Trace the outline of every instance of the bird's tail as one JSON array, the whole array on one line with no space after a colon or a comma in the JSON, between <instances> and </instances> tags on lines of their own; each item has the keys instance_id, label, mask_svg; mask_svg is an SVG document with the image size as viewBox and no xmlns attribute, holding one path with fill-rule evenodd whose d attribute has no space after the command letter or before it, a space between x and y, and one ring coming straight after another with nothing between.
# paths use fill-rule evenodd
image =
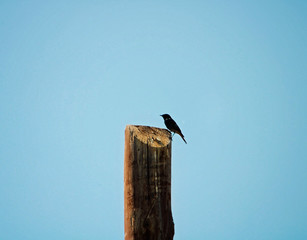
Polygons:
<instances>
[{"instance_id":1,"label":"bird's tail","mask_svg":"<svg viewBox=\"0 0 307 240\"><path fill-rule=\"evenodd\" d=\"M183 134L182 133L178 133L182 138L185 143L187 144L186 140L185 139Z\"/></svg>"}]
</instances>

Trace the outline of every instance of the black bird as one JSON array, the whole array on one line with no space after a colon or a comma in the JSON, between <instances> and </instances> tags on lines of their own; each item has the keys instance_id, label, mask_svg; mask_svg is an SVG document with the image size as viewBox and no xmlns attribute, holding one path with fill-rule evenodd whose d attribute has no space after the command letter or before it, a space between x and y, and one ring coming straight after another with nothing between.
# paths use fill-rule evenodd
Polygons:
<instances>
[{"instance_id":1,"label":"black bird","mask_svg":"<svg viewBox=\"0 0 307 240\"><path fill-rule=\"evenodd\" d=\"M168 129L172 132L176 133L182 137L183 141L187 144L186 140L184 139L184 135L182 133L180 129L176 123L171 117L169 114L162 114L164 115L159 115L163 117L164 121L165 124Z\"/></svg>"}]
</instances>

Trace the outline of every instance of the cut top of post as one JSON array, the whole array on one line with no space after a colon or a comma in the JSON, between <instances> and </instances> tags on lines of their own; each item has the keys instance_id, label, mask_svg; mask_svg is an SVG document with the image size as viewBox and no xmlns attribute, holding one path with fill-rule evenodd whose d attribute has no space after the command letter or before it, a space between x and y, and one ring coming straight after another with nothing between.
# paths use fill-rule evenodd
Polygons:
<instances>
[{"instance_id":1,"label":"cut top of post","mask_svg":"<svg viewBox=\"0 0 307 240\"><path fill-rule=\"evenodd\" d=\"M129 131L131 137L135 137L140 141L147 144L152 147L163 147L169 144L171 140L171 134L168 130L160 128L146 126L134 125L127 125L126 127L126 131Z\"/></svg>"}]
</instances>

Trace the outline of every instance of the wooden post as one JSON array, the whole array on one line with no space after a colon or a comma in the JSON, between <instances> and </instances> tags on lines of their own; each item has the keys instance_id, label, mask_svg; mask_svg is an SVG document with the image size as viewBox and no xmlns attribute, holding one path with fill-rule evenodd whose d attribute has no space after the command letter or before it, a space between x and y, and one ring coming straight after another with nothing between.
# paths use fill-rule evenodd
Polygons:
<instances>
[{"instance_id":1,"label":"wooden post","mask_svg":"<svg viewBox=\"0 0 307 240\"><path fill-rule=\"evenodd\" d=\"M145 126L127 125L125 131L124 180L124 212L125 240L172 240L174 235L174 226L171 209L171 136L169 130Z\"/></svg>"}]
</instances>

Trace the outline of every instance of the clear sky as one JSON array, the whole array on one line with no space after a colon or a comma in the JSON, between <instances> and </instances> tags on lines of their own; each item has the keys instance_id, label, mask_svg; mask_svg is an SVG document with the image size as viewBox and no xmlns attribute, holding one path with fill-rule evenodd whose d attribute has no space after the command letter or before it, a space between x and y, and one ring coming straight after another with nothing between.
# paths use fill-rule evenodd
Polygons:
<instances>
[{"instance_id":1,"label":"clear sky","mask_svg":"<svg viewBox=\"0 0 307 240\"><path fill-rule=\"evenodd\" d=\"M104 239L113 240L124 239L123 186L124 131L126 124L135 124L164 127L160 114L168 113L176 120L187 140L187 146L179 136L174 136L172 166L172 204L175 227L175 240L272 240L307 239L307 110L307 1L301 1L117 1L14 1L2 0L0 6L0 239L7 240L89 240Z\"/></svg>"}]
</instances>

